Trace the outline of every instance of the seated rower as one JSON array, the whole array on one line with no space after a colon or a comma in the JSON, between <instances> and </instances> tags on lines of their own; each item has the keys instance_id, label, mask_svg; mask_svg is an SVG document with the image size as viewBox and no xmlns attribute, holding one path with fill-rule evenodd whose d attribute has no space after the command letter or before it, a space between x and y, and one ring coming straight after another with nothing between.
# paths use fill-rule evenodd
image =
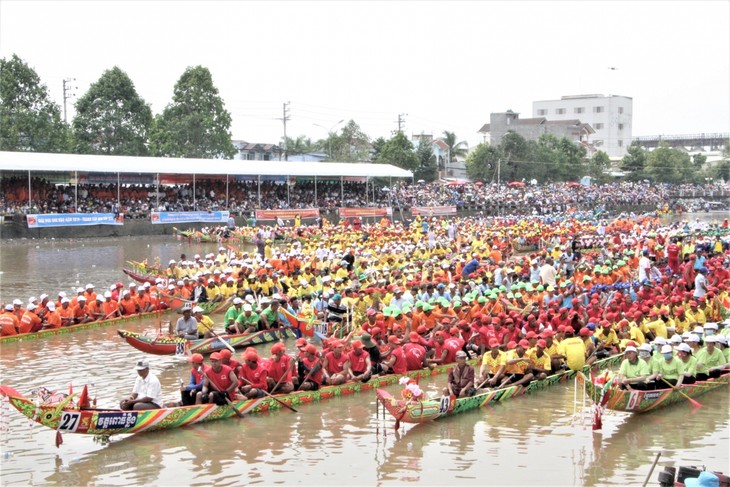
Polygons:
<instances>
[{"instance_id":1,"label":"seated rower","mask_svg":"<svg viewBox=\"0 0 730 487\"><path fill-rule=\"evenodd\" d=\"M523 339L519 343L515 344L512 342L508 344L509 352L507 352L505 373L510 375L501 381L501 386L512 385L526 385L535 377L530 373L531 367L531 361L525 352L529 345L528 341Z\"/></svg>"},{"instance_id":2,"label":"seated rower","mask_svg":"<svg viewBox=\"0 0 730 487\"><path fill-rule=\"evenodd\" d=\"M197 323L197 328L198 338L211 338L215 335L213 335L214 322L210 317L203 314L203 310L200 306L195 306L192 311L193 316Z\"/></svg>"},{"instance_id":3,"label":"seated rower","mask_svg":"<svg viewBox=\"0 0 730 487\"><path fill-rule=\"evenodd\" d=\"M682 375L683 367L681 361L674 356L672 346L665 343L660 350L661 356L661 360L657 360L653 362L651 379L656 381L656 389L679 388L682 384L684 376Z\"/></svg>"},{"instance_id":4,"label":"seated rower","mask_svg":"<svg viewBox=\"0 0 730 487\"><path fill-rule=\"evenodd\" d=\"M726 358L720 349L715 346L718 338L714 335L709 335L704 338L705 345L696 353L697 365L697 369L696 380L703 381L712 378L717 378L722 374L730 372Z\"/></svg>"},{"instance_id":5,"label":"seated rower","mask_svg":"<svg viewBox=\"0 0 730 487\"><path fill-rule=\"evenodd\" d=\"M693 356L691 347L688 344L682 343L676 347L676 354L682 364L683 384L692 384L696 382L697 359Z\"/></svg>"},{"instance_id":6,"label":"seated rower","mask_svg":"<svg viewBox=\"0 0 730 487\"><path fill-rule=\"evenodd\" d=\"M226 311L224 318L224 326L227 333L238 334L242 332L235 328L235 324L236 320L241 313L241 309L244 302L240 297L235 297L232 304Z\"/></svg>"},{"instance_id":7,"label":"seated rower","mask_svg":"<svg viewBox=\"0 0 730 487\"><path fill-rule=\"evenodd\" d=\"M365 382L369 381L372 375L372 367L369 353L365 352L363 343L359 340L352 341L352 349L347 355L347 359L344 365L344 370L347 380Z\"/></svg>"},{"instance_id":8,"label":"seated rower","mask_svg":"<svg viewBox=\"0 0 730 487\"><path fill-rule=\"evenodd\" d=\"M165 407L174 407L187 406L196 404L197 395L202 390L203 382L203 356L197 352L191 356L186 360L192 364L189 382L188 384L184 384L182 380L180 388L181 396L181 400L164 404Z\"/></svg>"},{"instance_id":9,"label":"seated rower","mask_svg":"<svg viewBox=\"0 0 730 487\"><path fill-rule=\"evenodd\" d=\"M625 348L624 355L625 357L621 364L617 378L622 389L651 390L654 386L647 381L651 375L651 370L648 362L638 358L638 350L635 346L629 345Z\"/></svg>"},{"instance_id":10,"label":"seated rower","mask_svg":"<svg viewBox=\"0 0 730 487\"><path fill-rule=\"evenodd\" d=\"M182 309L183 316L177 320L175 330L175 336L191 340L198 339L198 322L192 315L192 306L189 304L185 304Z\"/></svg>"},{"instance_id":11,"label":"seated rower","mask_svg":"<svg viewBox=\"0 0 730 487\"><path fill-rule=\"evenodd\" d=\"M460 350L456 352L456 365L449 370L448 376L447 389L444 391L444 395L455 396L459 398L473 396L476 391L474 382L475 376L473 367L466 363L467 357L466 352Z\"/></svg>"},{"instance_id":12,"label":"seated rower","mask_svg":"<svg viewBox=\"0 0 730 487\"><path fill-rule=\"evenodd\" d=\"M495 338L490 338L489 345L490 350L483 356L479 374L479 383L490 387L495 387L503 376L506 364L505 353L500 350L500 342Z\"/></svg>"},{"instance_id":13,"label":"seated rower","mask_svg":"<svg viewBox=\"0 0 730 487\"><path fill-rule=\"evenodd\" d=\"M328 385L338 385L343 384L346 380L346 374L344 368L344 366L348 359L348 355L343 353L344 345L340 340L336 340L331 346L332 349L324 355L323 362L323 367L325 383Z\"/></svg>"},{"instance_id":14,"label":"seated rower","mask_svg":"<svg viewBox=\"0 0 730 487\"><path fill-rule=\"evenodd\" d=\"M225 405L232 398L238 386L238 380L230 367L222 364L220 353L215 352L211 354L210 358L211 366L203 366L203 383L200 394L196 396L196 404L210 403L214 403L218 405Z\"/></svg>"},{"instance_id":15,"label":"seated rower","mask_svg":"<svg viewBox=\"0 0 730 487\"><path fill-rule=\"evenodd\" d=\"M286 394L294 391L294 386L292 378L293 370L295 363L294 359L286 352L286 346L282 343L276 343L271 348L271 352L272 356L268 363L268 375L267 379L268 385L268 391L273 394Z\"/></svg>"},{"instance_id":16,"label":"seated rower","mask_svg":"<svg viewBox=\"0 0 730 487\"><path fill-rule=\"evenodd\" d=\"M242 356L244 361L240 369L239 375L240 383L240 391L242 395L249 399L261 398L265 395L265 391L268 391L268 372L265 366L261 364L256 350L252 347L248 347Z\"/></svg>"},{"instance_id":17,"label":"seated rower","mask_svg":"<svg viewBox=\"0 0 730 487\"><path fill-rule=\"evenodd\" d=\"M253 311L252 305L247 303L242 305L242 311L229 328L229 332L238 334L249 333L255 333L259 328L262 323L260 315Z\"/></svg>"},{"instance_id":18,"label":"seated rower","mask_svg":"<svg viewBox=\"0 0 730 487\"><path fill-rule=\"evenodd\" d=\"M301 362L303 371L305 374L299 386L299 390L307 391L308 390L318 390L322 384L323 376L322 363L318 355L316 347L312 344L309 344L304 347L304 352L301 357Z\"/></svg>"},{"instance_id":19,"label":"seated rower","mask_svg":"<svg viewBox=\"0 0 730 487\"><path fill-rule=\"evenodd\" d=\"M551 358L545 351L547 345L544 339L539 339L536 344L535 348L528 353L531 363L531 372L534 376L534 378L540 380L544 379L551 374Z\"/></svg>"},{"instance_id":20,"label":"seated rower","mask_svg":"<svg viewBox=\"0 0 730 487\"><path fill-rule=\"evenodd\" d=\"M138 361L135 367L138 375L132 393L128 398L121 401L119 406L123 410L141 410L158 409L162 407L161 386L158 378L149 371L149 363L146 361Z\"/></svg>"}]
</instances>

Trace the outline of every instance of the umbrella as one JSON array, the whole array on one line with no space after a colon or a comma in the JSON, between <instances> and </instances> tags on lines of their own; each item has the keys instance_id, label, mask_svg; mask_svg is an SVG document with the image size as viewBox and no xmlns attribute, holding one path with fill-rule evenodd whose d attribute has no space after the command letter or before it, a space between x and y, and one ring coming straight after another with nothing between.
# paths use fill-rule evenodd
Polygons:
<instances>
[{"instance_id":1,"label":"umbrella","mask_svg":"<svg viewBox=\"0 0 730 487\"><path fill-rule=\"evenodd\" d=\"M570 187L578 187L582 186L581 183L577 182L569 182L568 185Z\"/></svg>"},{"instance_id":2,"label":"umbrella","mask_svg":"<svg viewBox=\"0 0 730 487\"><path fill-rule=\"evenodd\" d=\"M523 182L518 181L515 181L508 183L507 186L512 187L525 187L525 183Z\"/></svg>"},{"instance_id":3,"label":"umbrella","mask_svg":"<svg viewBox=\"0 0 730 487\"><path fill-rule=\"evenodd\" d=\"M420 179L416 182L420 184L426 183L425 182L425 180L421 179Z\"/></svg>"}]
</instances>

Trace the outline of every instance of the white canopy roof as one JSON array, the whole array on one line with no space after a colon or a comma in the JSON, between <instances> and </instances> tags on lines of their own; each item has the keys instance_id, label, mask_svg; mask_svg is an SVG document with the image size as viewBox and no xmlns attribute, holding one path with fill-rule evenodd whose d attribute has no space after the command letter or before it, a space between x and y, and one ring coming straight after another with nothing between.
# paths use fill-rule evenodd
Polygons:
<instances>
[{"instance_id":1,"label":"white canopy roof","mask_svg":"<svg viewBox=\"0 0 730 487\"><path fill-rule=\"evenodd\" d=\"M255 161L241 160L165 158L125 156L61 154L24 152L0 152L0 171L22 171L67 172L72 171L102 173L169 174L277 176L303 176L386 177L413 178L413 173L389 164L322 162Z\"/></svg>"}]
</instances>

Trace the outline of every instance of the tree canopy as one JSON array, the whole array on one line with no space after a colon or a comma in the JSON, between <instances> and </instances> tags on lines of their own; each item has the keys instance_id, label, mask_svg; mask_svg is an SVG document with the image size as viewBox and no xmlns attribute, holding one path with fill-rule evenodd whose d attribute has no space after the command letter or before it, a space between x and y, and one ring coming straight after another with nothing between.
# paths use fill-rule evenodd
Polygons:
<instances>
[{"instance_id":1,"label":"tree canopy","mask_svg":"<svg viewBox=\"0 0 730 487\"><path fill-rule=\"evenodd\" d=\"M102 75L76 103L76 114L73 121L74 150L79 153L88 154L107 154L141 156L148 154L147 142L152 122L152 113L150 107L137 93L133 83L127 74L118 67L105 71Z\"/></svg>"},{"instance_id":2,"label":"tree canopy","mask_svg":"<svg viewBox=\"0 0 730 487\"><path fill-rule=\"evenodd\" d=\"M152 151L154 155L169 157L202 158L232 158L237 151L232 142L230 129L232 120L214 83L210 71L202 66L188 67L175 84L172 101L155 120L155 127L151 140Z\"/></svg>"},{"instance_id":3,"label":"tree canopy","mask_svg":"<svg viewBox=\"0 0 730 487\"><path fill-rule=\"evenodd\" d=\"M68 127L62 120L59 106L51 100L47 88L41 81L36 71L14 53L10 59L0 59L0 151L64 152L68 151L69 137Z\"/></svg>"},{"instance_id":4,"label":"tree canopy","mask_svg":"<svg viewBox=\"0 0 730 487\"><path fill-rule=\"evenodd\" d=\"M404 169L414 171L419 167L419 159L414 150L413 145L402 132L397 132L392 138L386 141L381 150L375 162L391 164Z\"/></svg>"}]
</instances>

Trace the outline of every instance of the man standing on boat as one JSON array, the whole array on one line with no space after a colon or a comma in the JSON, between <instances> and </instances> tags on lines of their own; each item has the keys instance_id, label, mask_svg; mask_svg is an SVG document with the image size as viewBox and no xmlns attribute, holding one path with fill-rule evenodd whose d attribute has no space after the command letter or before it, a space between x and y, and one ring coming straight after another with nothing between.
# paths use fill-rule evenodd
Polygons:
<instances>
[{"instance_id":1,"label":"man standing on boat","mask_svg":"<svg viewBox=\"0 0 730 487\"><path fill-rule=\"evenodd\" d=\"M136 363L135 369L138 373L132 393L128 398L121 401L120 406L121 410L140 410L159 409L162 405L161 386L158 378L149 371L149 363L146 361L140 361Z\"/></svg>"},{"instance_id":2,"label":"man standing on boat","mask_svg":"<svg viewBox=\"0 0 730 487\"><path fill-rule=\"evenodd\" d=\"M448 395L461 398L475 395L476 391L474 381L475 376L474 369L466 363L467 356L465 352L460 350L456 354L456 358L457 364L449 371L448 376L447 391Z\"/></svg>"}]
</instances>

